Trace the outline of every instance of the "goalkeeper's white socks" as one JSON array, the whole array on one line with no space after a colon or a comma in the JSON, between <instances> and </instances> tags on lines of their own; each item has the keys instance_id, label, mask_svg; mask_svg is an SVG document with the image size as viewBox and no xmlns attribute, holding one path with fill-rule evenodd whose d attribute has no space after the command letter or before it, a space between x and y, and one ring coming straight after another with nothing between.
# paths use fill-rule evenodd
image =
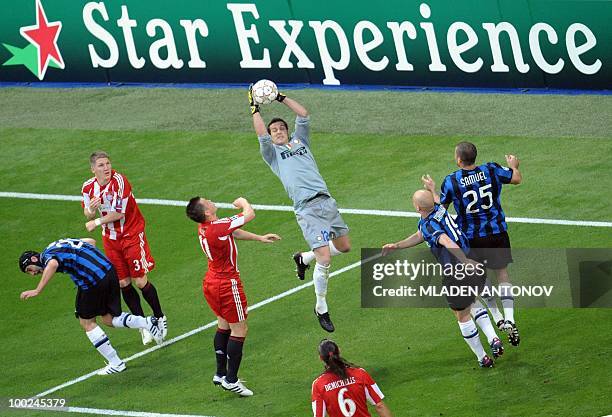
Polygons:
<instances>
[{"instance_id":1,"label":"goalkeeper's white socks","mask_svg":"<svg viewBox=\"0 0 612 417\"><path fill-rule=\"evenodd\" d=\"M329 275L329 266L322 265L317 262L314 269L313 276L316 298L316 308L317 313L322 314L326 313L328 311L328 307L326 302L326 298Z\"/></svg>"},{"instance_id":2,"label":"goalkeeper's white socks","mask_svg":"<svg viewBox=\"0 0 612 417\"><path fill-rule=\"evenodd\" d=\"M489 343L493 343L493 339L497 337L496 333L493 327L486 309L485 309L483 304L478 300L476 300L471 309L471 314L474 320L478 326L483 331L486 336Z\"/></svg>"},{"instance_id":3,"label":"goalkeeper's white socks","mask_svg":"<svg viewBox=\"0 0 612 417\"><path fill-rule=\"evenodd\" d=\"M515 324L514 315L514 299L511 291L512 287L513 287L511 283L500 283L499 285L500 297L504 311L505 319Z\"/></svg>"},{"instance_id":4,"label":"goalkeeper's white socks","mask_svg":"<svg viewBox=\"0 0 612 417\"><path fill-rule=\"evenodd\" d=\"M145 317L134 315L128 313L122 312L120 316L113 317L112 322L113 327L118 328L129 328L148 329L149 325Z\"/></svg>"},{"instance_id":5,"label":"goalkeeper's white socks","mask_svg":"<svg viewBox=\"0 0 612 417\"><path fill-rule=\"evenodd\" d=\"M470 348L474 353L480 362L486 354L480 340L478 330L474 321L471 319L465 322L458 322L458 324L464 339Z\"/></svg>"},{"instance_id":6,"label":"goalkeeper's white socks","mask_svg":"<svg viewBox=\"0 0 612 417\"><path fill-rule=\"evenodd\" d=\"M315 259L315 255L314 251L310 250L312 251L302 252L301 254L303 263L308 264L309 264ZM331 256L336 256L341 254L344 253L340 251L334 246L333 241L329 241L329 247Z\"/></svg>"},{"instance_id":7,"label":"goalkeeper's white socks","mask_svg":"<svg viewBox=\"0 0 612 417\"><path fill-rule=\"evenodd\" d=\"M97 325L95 328L85 333L94 346L98 351L107 361L111 366L119 366L124 363L118 356L116 350L112 346L107 336L103 330Z\"/></svg>"}]
</instances>

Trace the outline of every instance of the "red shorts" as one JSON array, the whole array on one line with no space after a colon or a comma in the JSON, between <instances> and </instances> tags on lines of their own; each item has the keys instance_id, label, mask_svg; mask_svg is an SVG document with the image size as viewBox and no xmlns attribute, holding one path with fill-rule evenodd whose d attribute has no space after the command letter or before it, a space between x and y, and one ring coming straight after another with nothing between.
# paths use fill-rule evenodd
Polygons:
<instances>
[{"instance_id":1,"label":"red shorts","mask_svg":"<svg viewBox=\"0 0 612 417\"><path fill-rule=\"evenodd\" d=\"M228 276L219 276L211 274L207 274L202 284L204 296L209 306L216 316L223 318L229 323L236 323L246 320L248 315L247 308L248 308L247 301L240 278Z\"/></svg>"},{"instance_id":2,"label":"red shorts","mask_svg":"<svg viewBox=\"0 0 612 417\"><path fill-rule=\"evenodd\" d=\"M134 278L141 278L154 268L155 264L149 248L149 246L144 231L132 236L123 237L118 240L111 240L105 237L103 239L104 250L106 255L116 269L119 280L121 280L129 277Z\"/></svg>"}]
</instances>

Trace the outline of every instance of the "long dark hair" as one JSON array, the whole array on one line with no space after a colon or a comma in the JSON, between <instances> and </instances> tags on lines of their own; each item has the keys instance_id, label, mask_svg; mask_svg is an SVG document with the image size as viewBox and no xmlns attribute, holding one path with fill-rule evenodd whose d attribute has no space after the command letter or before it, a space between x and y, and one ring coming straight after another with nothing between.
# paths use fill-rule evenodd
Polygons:
<instances>
[{"instance_id":1,"label":"long dark hair","mask_svg":"<svg viewBox=\"0 0 612 417\"><path fill-rule=\"evenodd\" d=\"M323 339L319 345L318 349L321 360L325 363L326 372L327 370L344 379L347 378L347 374L346 369L350 367L356 367L358 366L346 360L340 356L340 351L338 346L334 341L327 339Z\"/></svg>"}]
</instances>

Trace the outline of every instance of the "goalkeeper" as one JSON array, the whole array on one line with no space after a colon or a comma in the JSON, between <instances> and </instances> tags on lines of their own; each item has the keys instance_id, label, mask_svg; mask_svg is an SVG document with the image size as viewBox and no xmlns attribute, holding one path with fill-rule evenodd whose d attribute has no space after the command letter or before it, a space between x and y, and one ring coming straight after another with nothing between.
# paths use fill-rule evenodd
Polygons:
<instances>
[{"instance_id":1,"label":"goalkeeper","mask_svg":"<svg viewBox=\"0 0 612 417\"><path fill-rule=\"evenodd\" d=\"M310 248L309 251L294 253L293 258L297 267L296 271L298 278L303 280L305 273L312 261L316 260L313 276L316 298L315 313L322 328L329 332L334 332L334 325L330 318L326 298L331 257L349 251L351 246L348 234L349 230L339 212L335 201L331 196L326 184L319 171L310 147L310 122L308 112L301 104L279 92L275 100L284 104L296 114L295 131L290 136L287 122L279 118L274 118L266 125L260 113L259 106L252 101L252 84L248 93L254 128L259 140L261 155L266 163L280 180L293 203L295 215L304 237Z\"/></svg>"}]
</instances>

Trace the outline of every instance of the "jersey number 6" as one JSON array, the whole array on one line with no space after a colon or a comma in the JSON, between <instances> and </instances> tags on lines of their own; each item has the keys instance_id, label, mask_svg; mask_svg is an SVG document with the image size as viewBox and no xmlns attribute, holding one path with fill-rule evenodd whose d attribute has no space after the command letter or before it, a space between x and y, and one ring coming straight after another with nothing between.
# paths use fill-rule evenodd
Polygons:
<instances>
[{"instance_id":1,"label":"jersey number 6","mask_svg":"<svg viewBox=\"0 0 612 417\"><path fill-rule=\"evenodd\" d=\"M344 394L349 390L346 388L342 388L338 393L338 404L343 416L351 417L355 414L356 410L356 405L354 401L349 398L344 398Z\"/></svg>"}]
</instances>

